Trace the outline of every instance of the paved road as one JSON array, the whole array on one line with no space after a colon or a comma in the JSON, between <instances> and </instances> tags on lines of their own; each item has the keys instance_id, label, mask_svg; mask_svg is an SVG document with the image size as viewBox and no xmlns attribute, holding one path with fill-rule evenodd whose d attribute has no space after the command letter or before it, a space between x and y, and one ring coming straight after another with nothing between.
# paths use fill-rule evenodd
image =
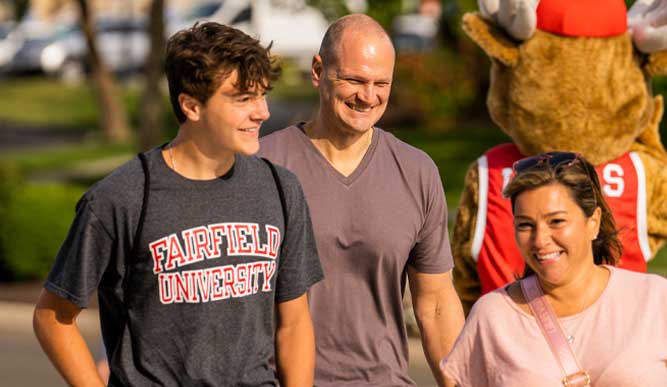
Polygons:
<instances>
[{"instance_id":1,"label":"paved road","mask_svg":"<svg viewBox=\"0 0 667 387\"><path fill-rule=\"evenodd\" d=\"M31 323L33 306L27 303L9 302L0 302L0 357L0 387L61 387L65 386L57 373L41 350L32 332L32 327ZM435 386L427 365L424 359L418 339L410 339L410 350L411 356L410 373L419 386ZM96 309L84 310L78 320L80 327L87 342L94 352L99 354L99 338L98 318Z\"/></svg>"}]
</instances>

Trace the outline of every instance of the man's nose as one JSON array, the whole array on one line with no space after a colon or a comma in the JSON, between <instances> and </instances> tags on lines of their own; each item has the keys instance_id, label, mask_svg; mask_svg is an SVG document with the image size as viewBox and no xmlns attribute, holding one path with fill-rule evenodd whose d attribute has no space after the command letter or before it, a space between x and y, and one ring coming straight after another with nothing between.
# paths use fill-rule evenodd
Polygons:
<instances>
[{"instance_id":1,"label":"man's nose","mask_svg":"<svg viewBox=\"0 0 667 387\"><path fill-rule=\"evenodd\" d=\"M362 88L358 94L360 100L364 103L368 105L372 105L376 103L377 99L377 89L373 84L369 83L363 85Z\"/></svg>"},{"instance_id":2,"label":"man's nose","mask_svg":"<svg viewBox=\"0 0 667 387\"><path fill-rule=\"evenodd\" d=\"M266 121L270 117L270 113L268 107L266 96L262 96L256 100L255 104L255 108L252 115L252 120L262 121Z\"/></svg>"}]
</instances>

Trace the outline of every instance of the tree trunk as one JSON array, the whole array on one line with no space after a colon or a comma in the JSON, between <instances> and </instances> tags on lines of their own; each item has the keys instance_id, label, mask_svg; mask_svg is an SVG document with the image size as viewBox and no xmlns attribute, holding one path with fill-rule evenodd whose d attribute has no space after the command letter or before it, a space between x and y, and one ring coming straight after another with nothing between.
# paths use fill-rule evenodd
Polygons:
<instances>
[{"instance_id":1,"label":"tree trunk","mask_svg":"<svg viewBox=\"0 0 667 387\"><path fill-rule=\"evenodd\" d=\"M95 89L97 99L100 110L100 125L106 138L114 143L127 142L130 138L130 132L127 115L125 108L120 97L120 92L116 83L115 78L102 61L99 55L93 27L92 17L86 0L77 0L80 6L81 16L81 27L86 39L91 70L91 75Z\"/></svg>"},{"instance_id":2,"label":"tree trunk","mask_svg":"<svg viewBox=\"0 0 667 387\"><path fill-rule=\"evenodd\" d=\"M163 72L162 67L165 42L164 35L164 0L153 0L151 4L150 15L150 50L145 65L145 88L142 96L140 112L140 146L142 150L147 150L158 144L161 140L161 130L163 114L163 101L159 83L162 77Z\"/></svg>"}]
</instances>

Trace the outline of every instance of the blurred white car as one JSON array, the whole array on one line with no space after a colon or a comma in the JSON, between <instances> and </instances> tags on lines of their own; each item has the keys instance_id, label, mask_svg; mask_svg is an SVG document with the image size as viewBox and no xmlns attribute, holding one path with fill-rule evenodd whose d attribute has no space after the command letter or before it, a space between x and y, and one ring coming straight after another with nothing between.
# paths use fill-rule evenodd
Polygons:
<instances>
[{"instance_id":1,"label":"blurred white car","mask_svg":"<svg viewBox=\"0 0 667 387\"><path fill-rule=\"evenodd\" d=\"M182 15L172 14L167 23L167 32L172 34L179 30L190 27L197 21L213 21L235 27L261 40L264 46L273 40L272 53L293 60L303 69L309 69L313 55L317 53L319 46L328 26L328 22L319 10L305 5L305 1L301 0L205 0L195 5Z\"/></svg>"},{"instance_id":2,"label":"blurred white car","mask_svg":"<svg viewBox=\"0 0 667 387\"><path fill-rule=\"evenodd\" d=\"M88 50L84 34L77 24L62 24L43 34L26 37L22 44L6 67L7 71L14 73L38 72L70 78L82 77L89 67L87 54ZM143 65L149 49L149 39L147 33L145 21L128 19L115 18L96 20L94 26L97 45L101 59L112 71L121 74L127 74L139 70Z\"/></svg>"},{"instance_id":3,"label":"blurred white car","mask_svg":"<svg viewBox=\"0 0 667 387\"><path fill-rule=\"evenodd\" d=\"M0 68L4 67L11 59L20 46L21 41L17 34L15 30L15 23L11 22L0 22Z\"/></svg>"},{"instance_id":4,"label":"blurred white car","mask_svg":"<svg viewBox=\"0 0 667 387\"><path fill-rule=\"evenodd\" d=\"M250 0L205 0L192 6L183 13L172 12L167 21L167 35L170 36L180 30L190 28L197 22L213 21L234 27L247 33L251 33L250 29L252 10Z\"/></svg>"},{"instance_id":5,"label":"blurred white car","mask_svg":"<svg viewBox=\"0 0 667 387\"><path fill-rule=\"evenodd\" d=\"M430 51L434 49L436 45L436 38L438 30L438 19L429 16L418 14L404 14L396 17L392 24L392 30L391 37L397 52L421 52Z\"/></svg>"}]
</instances>

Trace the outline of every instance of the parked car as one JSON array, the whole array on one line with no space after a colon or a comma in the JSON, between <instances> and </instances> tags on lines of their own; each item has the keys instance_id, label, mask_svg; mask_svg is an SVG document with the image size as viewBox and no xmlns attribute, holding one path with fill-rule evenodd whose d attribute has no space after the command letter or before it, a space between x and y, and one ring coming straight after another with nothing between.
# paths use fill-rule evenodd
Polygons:
<instances>
[{"instance_id":1,"label":"parked car","mask_svg":"<svg viewBox=\"0 0 667 387\"><path fill-rule=\"evenodd\" d=\"M39 72L68 78L81 77L89 69L88 50L85 37L78 24L64 24L45 34L26 38L8 65L7 70L13 73ZM101 59L112 71L121 74L127 74L139 70L143 65L149 49L149 39L147 33L145 21L119 18L96 20L94 24L97 45Z\"/></svg>"},{"instance_id":2,"label":"parked car","mask_svg":"<svg viewBox=\"0 0 667 387\"><path fill-rule=\"evenodd\" d=\"M211 1L205 1L196 4L186 10L183 14L173 13L167 21L167 31L169 36L180 30L192 27L197 22L215 21L219 23L229 25L242 30L247 33L251 33L250 25L252 12L251 1L247 0L215 0Z\"/></svg>"},{"instance_id":3,"label":"parked car","mask_svg":"<svg viewBox=\"0 0 667 387\"><path fill-rule=\"evenodd\" d=\"M7 36L7 43L9 48L5 62L2 71L15 73L39 71L39 52L42 50L35 48L40 46L44 47L51 38L53 36L59 33L60 26L42 21L31 17L26 17L22 22L15 26Z\"/></svg>"},{"instance_id":4,"label":"parked car","mask_svg":"<svg viewBox=\"0 0 667 387\"><path fill-rule=\"evenodd\" d=\"M397 52L421 52L430 51L434 49L436 45L436 38L438 30L438 20L429 16L418 14L404 14L396 17L392 24L392 30L391 37Z\"/></svg>"},{"instance_id":5,"label":"parked car","mask_svg":"<svg viewBox=\"0 0 667 387\"><path fill-rule=\"evenodd\" d=\"M272 41L272 53L293 60L303 69L309 69L313 54L318 51L321 40L328 27L328 23L321 12L316 9L305 5L305 1L297 0L281 0L280 2L273 0L215 0L200 2L182 15L174 14L168 22L169 35L183 28L189 28L197 21L213 21L232 26L260 39L265 45Z\"/></svg>"},{"instance_id":6,"label":"parked car","mask_svg":"<svg viewBox=\"0 0 667 387\"><path fill-rule=\"evenodd\" d=\"M0 22L0 69L2 69L11 59L20 46L20 40L17 35L15 31L15 23L10 21L8 22Z\"/></svg>"}]
</instances>

